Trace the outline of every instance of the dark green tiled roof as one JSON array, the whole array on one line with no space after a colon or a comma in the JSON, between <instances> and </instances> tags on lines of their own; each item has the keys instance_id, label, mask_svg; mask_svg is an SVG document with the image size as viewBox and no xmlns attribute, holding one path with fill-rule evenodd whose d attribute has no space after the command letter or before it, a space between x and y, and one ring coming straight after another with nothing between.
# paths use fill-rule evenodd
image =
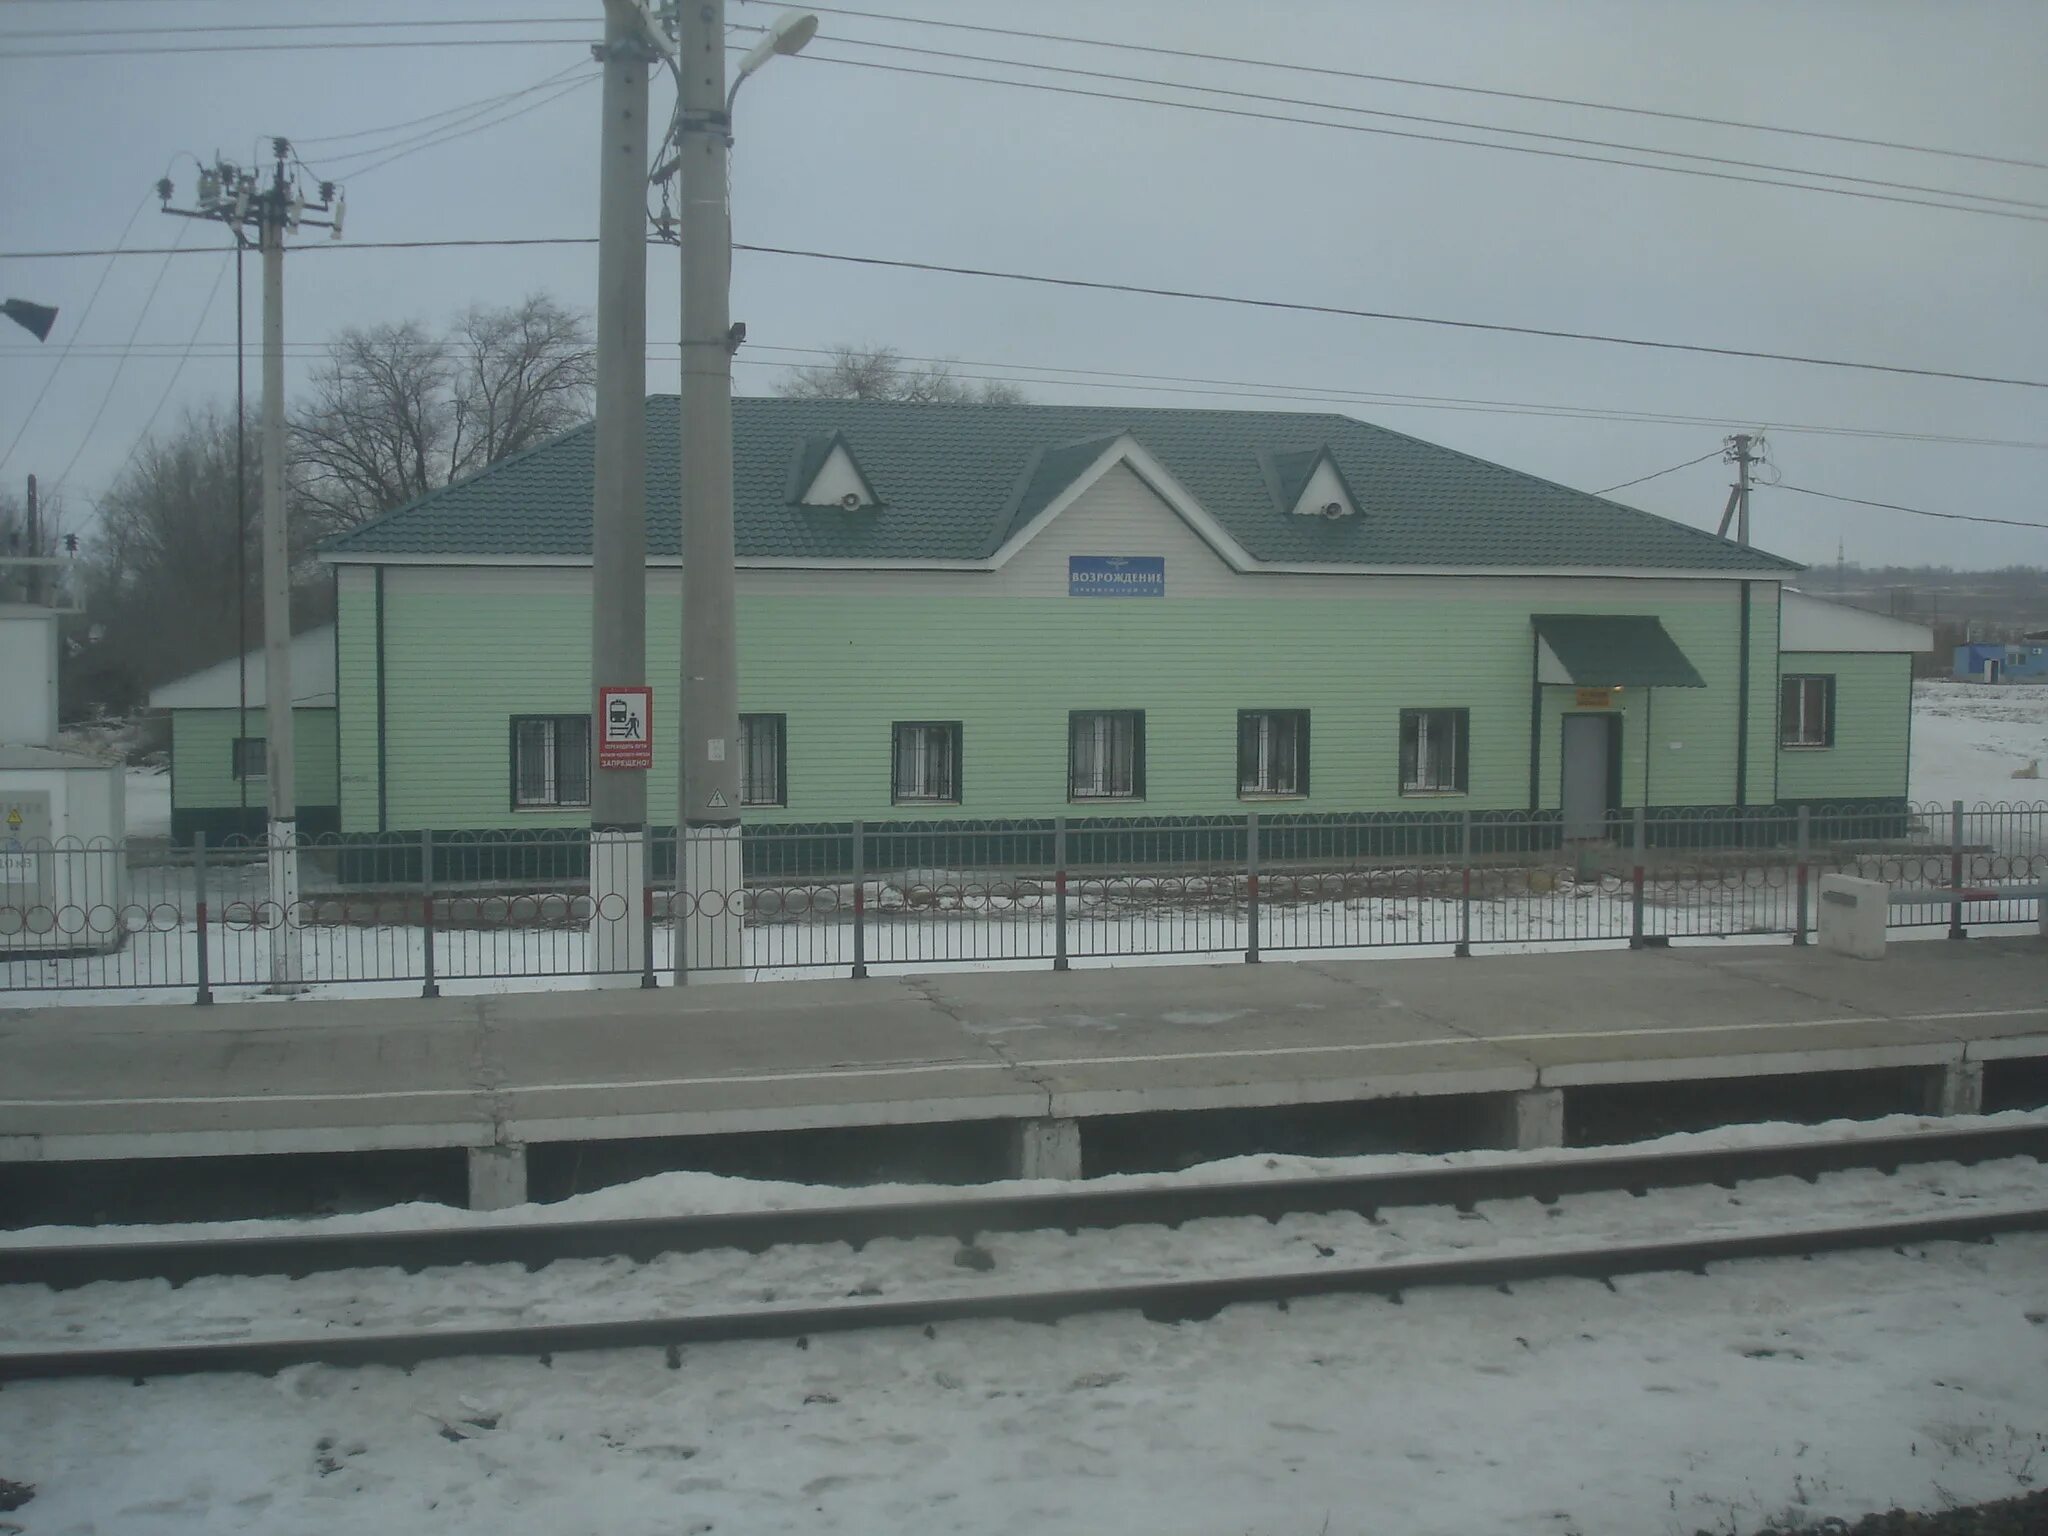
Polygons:
<instances>
[{"instance_id":1,"label":"dark green tiled roof","mask_svg":"<svg viewBox=\"0 0 2048 1536\"><path fill-rule=\"evenodd\" d=\"M742 397L734 402L736 540L740 557L972 561L986 558L1089 465L1109 442L1127 430L1254 558L1265 562L1443 567L1589 567L1701 572L1801 567L1652 515L1350 418L1323 414L1032 405L948 405ZM586 425L330 541L325 550L341 558L523 556L581 559L589 556L594 439ZM678 402L658 395L647 400L649 553L672 558L679 554ZM885 499L884 508L854 514L790 504L792 473L836 433ZM1324 448L1359 500L1362 516L1335 521L1294 515L1275 506L1269 465L1308 466Z\"/></svg>"},{"instance_id":2,"label":"dark green tiled roof","mask_svg":"<svg viewBox=\"0 0 2048 1536\"><path fill-rule=\"evenodd\" d=\"M1591 687L1705 687L1704 680L1655 615L1538 614L1531 618L1537 633L1556 656L1573 683Z\"/></svg>"}]
</instances>

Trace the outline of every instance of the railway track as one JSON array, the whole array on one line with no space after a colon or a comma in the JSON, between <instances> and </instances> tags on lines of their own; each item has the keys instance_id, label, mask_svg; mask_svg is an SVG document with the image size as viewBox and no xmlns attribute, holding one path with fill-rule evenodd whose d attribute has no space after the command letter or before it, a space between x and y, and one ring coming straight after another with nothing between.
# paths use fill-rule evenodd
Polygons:
<instances>
[{"instance_id":1,"label":"railway track","mask_svg":"<svg viewBox=\"0 0 2048 1536\"><path fill-rule=\"evenodd\" d=\"M512 1224L384 1232L176 1238L0 1247L0 1284L60 1289L93 1283L240 1276L299 1277L365 1269L428 1270L513 1263L534 1270L568 1259L623 1258L644 1264L664 1255L730 1248L757 1254L772 1249L937 1237L969 1242L996 1233L1085 1232L1144 1225L1172 1228L1216 1218L1264 1218L1433 1207L1470 1211L1482 1203L1741 1184L1755 1181L2025 1157L2048 1163L2048 1121L1771 1145L1657 1152L1623 1150L1558 1161L1527 1160L1265 1181L985 1194L780 1211ZM298 1363L407 1365L434 1358L695 1344L1004 1317L1048 1322L1093 1311L1134 1310L1161 1321L1202 1318L1235 1303L1278 1303L1336 1293L1393 1295L1427 1285L1502 1285L1545 1278L1701 1270L1714 1263L2048 1231L2048 1190L2039 1198L1931 1209L1873 1219L1766 1224L1755 1229L1542 1244L1501 1250L1242 1269L1227 1274L1107 1279L1058 1287L990 1285L962 1294L867 1296L689 1310L654 1309L598 1321L546 1320L404 1327L333 1327L167 1342L0 1344L0 1381L69 1376L135 1377L209 1371L273 1371Z\"/></svg>"}]
</instances>

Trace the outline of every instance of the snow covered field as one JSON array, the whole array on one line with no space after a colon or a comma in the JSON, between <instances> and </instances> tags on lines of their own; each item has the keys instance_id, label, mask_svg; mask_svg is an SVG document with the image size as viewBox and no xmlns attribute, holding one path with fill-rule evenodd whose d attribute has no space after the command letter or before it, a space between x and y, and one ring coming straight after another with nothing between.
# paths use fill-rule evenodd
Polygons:
<instances>
[{"instance_id":1,"label":"snow covered field","mask_svg":"<svg viewBox=\"0 0 2048 1536\"><path fill-rule=\"evenodd\" d=\"M1752 1530L1788 1511L1805 1519L2005 1497L2048 1472L2048 1237L1718 1267L1710 1274L1517 1284L1511 1294L1449 1289L1228 1310L1209 1322L1164 1326L1119 1313L1042 1326L994 1323L686 1349L671 1369L657 1350L433 1363L410 1372L299 1367L275 1377L24 1384L0 1393L0 1476L39 1485L38 1498L12 1517L24 1532L322 1532L362 1529L464 1533L658 1532L1265 1533L1574 1533L1593 1536ZM926 1285L955 1277L941 1245L919 1242L814 1252L815 1273L778 1273L776 1256L695 1255L640 1282L668 1286L674 1306L709 1305L727 1289ZM800 1203L843 1195L675 1174L572 1201L575 1214ZM240 1331L271 1281L213 1281L151 1298L223 1332ZM1745 1186L1761 1207L1842 1216L1901 1189L1872 1174L1825 1186L1830 1209L1803 1184ZM1430 1212L1405 1218L1417 1243L1488 1243L1529 1214L1510 1201L1461 1223ZM2027 1166L1913 1170L1916 1188L1994 1199L2039 1180ZM542 1270L550 1308L603 1307L604 1265ZM10 1327L60 1331L94 1300L90 1289L9 1310ZM1248 1159L1194 1175L1276 1176L1395 1160ZM450 1282L357 1273L366 1311ZM1657 1197L1656 1219L1685 1225L1727 1195L1686 1190ZM1318 1240L1386 1244L1405 1216L1389 1211L1389 1228L1313 1226ZM1123 1268L1162 1261L1163 1232L1124 1233ZM1000 1280L1045 1233L990 1238ZM1749 1127L1666 1144L1809 1133ZM492 1270L476 1278L481 1299L518 1282ZM1599 1220L1598 1196L1551 1223ZM1275 1244L1308 1241L1282 1224Z\"/></svg>"},{"instance_id":2,"label":"snow covered field","mask_svg":"<svg viewBox=\"0 0 2048 1536\"><path fill-rule=\"evenodd\" d=\"M1915 682L1910 771L1912 796L1915 800L2036 801L2048 799L2048 778L2015 779L2012 774L2033 764L2048 773L2048 685L1989 686L1925 679Z\"/></svg>"},{"instance_id":3,"label":"snow covered field","mask_svg":"<svg viewBox=\"0 0 2048 1536\"><path fill-rule=\"evenodd\" d=\"M171 823L171 775L166 768L130 767L126 772L126 831L129 841L169 838Z\"/></svg>"}]
</instances>

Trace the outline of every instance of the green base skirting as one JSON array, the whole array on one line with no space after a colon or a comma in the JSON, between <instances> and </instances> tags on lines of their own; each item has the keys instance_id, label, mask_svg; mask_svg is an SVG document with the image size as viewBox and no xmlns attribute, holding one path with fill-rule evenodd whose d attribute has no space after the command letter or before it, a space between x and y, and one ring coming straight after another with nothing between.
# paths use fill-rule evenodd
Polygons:
<instances>
[{"instance_id":1,"label":"green base skirting","mask_svg":"<svg viewBox=\"0 0 2048 1536\"><path fill-rule=\"evenodd\" d=\"M209 847L218 847L238 839L245 842L260 841L266 836L267 810L258 805L245 812L239 807L225 808L173 809L171 816L171 842L178 847L192 847L197 833L204 832ZM303 806L298 810L298 826L302 838L331 837L339 833L339 806Z\"/></svg>"},{"instance_id":2,"label":"green base skirting","mask_svg":"<svg viewBox=\"0 0 2048 1536\"><path fill-rule=\"evenodd\" d=\"M1457 812L1381 812L1344 815L1260 814L1258 857L1261 867L1455 858L1465 831ZM862 864L867 873L1004 868L1051 871L1057 864L1055 822L1040 818L1005 821L866 822ZM1178 867L1244 867L1249 846L1245 816L1179 818L1099 817L1066 819L1064 868L1079 873ZM588 832L577 827L543 830L439 831L431 835L436 883L575 882L588 877ZM1659 807L1645 818L1646 841L1652 848L1782 848L1796 841L1798 802L1763 807ZM854 871L852 823L751 823L742 830L742 867L754 879L847 879ZM359 886L415 885L423 870L421 833L340 834L314 855L332 858L334 879ZM1809 804L1809 833L1815 842L1894 838L1907 833L1912 819L1902 798L1878 797ZM1471 853L1485 859L1555 852L1567 846L1557 811L1472 814ZM655 827L648 862L650 880L665 885L675 878L673 830ZM1632 835L1632 812L1623 811L1610 822L1610 840L1626 845Z\"/></svg>"}]
</instances>

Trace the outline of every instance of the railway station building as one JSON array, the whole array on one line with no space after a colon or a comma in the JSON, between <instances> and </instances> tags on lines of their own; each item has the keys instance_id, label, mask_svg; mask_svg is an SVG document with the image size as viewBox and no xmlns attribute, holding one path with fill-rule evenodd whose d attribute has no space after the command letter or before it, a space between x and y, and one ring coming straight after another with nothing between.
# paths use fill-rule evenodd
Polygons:
<instances>
[{"instance_id":1,"label":"railway station building","mask_svg":"<svg viewBox=\"0 0 2048 1536\"><path fill-rule=\"evenodd\" d=\"M733 406L744 816L752 824L1350 813L1395 818L1448 809L1537 812L1583 833L1615 809L1902 805L1907 794L1912 654L1930 643L1925 629L1799 595L1794 561L1342 415L1041 405L941 405L742 398ZM586 825L592 752L590 638L593 435L588 425L402 507L325 545L337 593L333 655L335 796L341 833L463 832ZM652 397L648 411L648 679L654 686L650 819L674 819L681 590L676 399Z\"/></svg>"}]
</instances>

